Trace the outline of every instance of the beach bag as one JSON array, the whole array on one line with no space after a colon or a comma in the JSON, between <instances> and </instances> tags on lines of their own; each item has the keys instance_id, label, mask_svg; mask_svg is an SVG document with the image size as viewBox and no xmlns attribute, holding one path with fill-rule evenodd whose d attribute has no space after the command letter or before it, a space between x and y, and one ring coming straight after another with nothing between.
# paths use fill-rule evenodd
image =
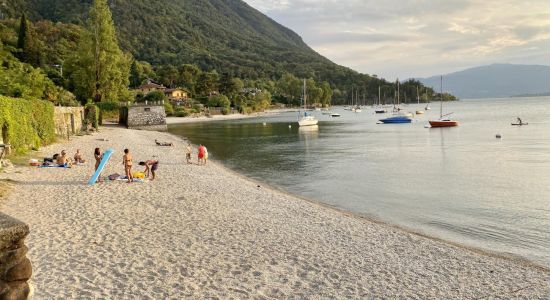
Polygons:
<instances>
[{"instance_id":1,"label":"beach bag","mask_svg":"<svg viewBox=\"0 0 550 300\"><path fill-rule=\"evenodd\" d=\"M113 174L112 174L108 176L109 180L113 181L119 179L120 177L121 176L117 173Z\"/></svg>"},{"instance_id":2,"label":"beach bag","mask_svg":"<svg viewBox=\"0 0 550 300\"><path fill-rule=\"evenodd\" d=\"M144 179L145 179L145 174L142 172L134 172L132 175L133 178Z\"/></svg>"}]
</instances>

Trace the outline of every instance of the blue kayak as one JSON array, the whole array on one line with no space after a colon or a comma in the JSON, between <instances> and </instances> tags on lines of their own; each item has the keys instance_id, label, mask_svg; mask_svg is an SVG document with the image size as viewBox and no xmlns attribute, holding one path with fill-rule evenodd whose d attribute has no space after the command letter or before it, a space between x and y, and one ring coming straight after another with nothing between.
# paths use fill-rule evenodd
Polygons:
<instances>
[{"instance_id":1,"label":"blue kayak","mask_svg":"<svg viewBox=\"0 0 550 300\"><path fill-rule=\"evenodd\" d=\"M381 122L385 124L389 124L406 123L411 123L412 121L413 120L409 117L405 116L393 116L384 119L378 120Z\"/></svg>"}]
</instances>

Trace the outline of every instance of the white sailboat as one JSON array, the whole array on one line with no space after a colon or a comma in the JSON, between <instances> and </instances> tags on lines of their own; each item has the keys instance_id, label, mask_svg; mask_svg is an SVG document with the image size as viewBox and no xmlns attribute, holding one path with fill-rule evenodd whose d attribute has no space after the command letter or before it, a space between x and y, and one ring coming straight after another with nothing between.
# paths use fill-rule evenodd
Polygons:
<instances>
[{"instance_id":1,"label":"white sailboat","mask_svg":"<svg viewBox=\"0 0 550 300\"><path fill-rule=\"evenodd\" d=\"M420 104L419 87L417 85L417 104ZM424 114L424 111L419 109L419 110L416 111L417 116L419 114Z\"/></svg>"},{"instance_id":2,"label":"white sailboat","mask_svg":"<svg viewBox=\"0 0 550 300\"><path fill-rule=\"evenodd\" d=\"M381 88L379 85L378 92L378 105L376 109L375 108L375 113L379 114L381 113L385 113L387 112L385 108L382 107L381 102Z\"/></svg>"},{"instance_id":3,"label":"white sailboat","mask_svg":"<svg viewBox=\"0 0 550 300\"><path fill-rule=\"evenodd\" d=\"M431 110L431 107L429 106L430 100L429 102L429 97L427 91L427 87L425 90L426 94L426 98L427 102L425 109L426 111Z\"/></svg>"},{"instance_id":4,"label":"white sailboat","mask_svg":"<svg viewBox=\"0 0 550 300\"><path fill-rule=\"evenodd\" d=\"M307 107L306 103L307 99L306 86L306 81L304 78L303 92L304 112L303 117L302 115L298 121L299 126L313 126L318 124L318 120L313 116L308 114L307 111Z\"/></svg>"}]
</instances>

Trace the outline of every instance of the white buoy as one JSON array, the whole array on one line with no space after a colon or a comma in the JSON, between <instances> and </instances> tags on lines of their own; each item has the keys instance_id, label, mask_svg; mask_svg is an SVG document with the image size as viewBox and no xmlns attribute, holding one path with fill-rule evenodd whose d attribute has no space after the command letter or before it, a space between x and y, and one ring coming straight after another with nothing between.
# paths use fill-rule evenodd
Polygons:
<instances>
[{"instance_id":1,"label":"white buoy","mask_svg":"<svg viewBox=\"0 0 550 300\"><path fill-rule=\"evenodd\" d=\"M292 128L292 125L287 126L290 128Z\"/></svg>"},{"instance_id":2,"label":"white buoy","mask_svg":"<svg viewBox=\"0 0 550 300\"><path fill-rule=\"evenodd\" d=\"M265 122L264 121L263 126L266 126L268 124Z\"/></svg>"}]
</instances>

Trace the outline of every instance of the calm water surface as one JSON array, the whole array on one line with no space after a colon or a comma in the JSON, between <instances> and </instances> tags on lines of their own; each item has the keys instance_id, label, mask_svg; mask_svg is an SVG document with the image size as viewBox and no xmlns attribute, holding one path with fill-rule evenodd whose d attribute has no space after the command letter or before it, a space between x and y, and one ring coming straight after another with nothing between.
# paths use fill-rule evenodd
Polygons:
<instances>
[{"instance_id":1,"label":"calm water surface","mask_svg":"<svg viewBox=\"0 0 550 300\"><path fill-rule=\"evenodd\" d=\"M437 129L425 128L428 119L434 119L439 113L439 103L432 103L432 111L417 117L412 124L375 124L382 115L375 115L371 107L358 114L337 108L332 110L342 114L341 118L331 118L315 111L319 122L318 130L304 130L297 127L296 113L287 113L277 116L242 120L179 125L170 127L170 131L187 137L195 144L201 143L206 145L212 158L245 175L282 188L288 191L354 212L458 243L492 251L525 258L545 266L550 266L550 98L469 100L445 104L444 111L454 112L453 117L461 122L461 127ZM518 116L529 122L528 126L518 127L509 125ZM423 108L423 104L404 106L411 111ZM497 133L502 135L502 139L494 138Z\"/></svg>"}]
</instances>

